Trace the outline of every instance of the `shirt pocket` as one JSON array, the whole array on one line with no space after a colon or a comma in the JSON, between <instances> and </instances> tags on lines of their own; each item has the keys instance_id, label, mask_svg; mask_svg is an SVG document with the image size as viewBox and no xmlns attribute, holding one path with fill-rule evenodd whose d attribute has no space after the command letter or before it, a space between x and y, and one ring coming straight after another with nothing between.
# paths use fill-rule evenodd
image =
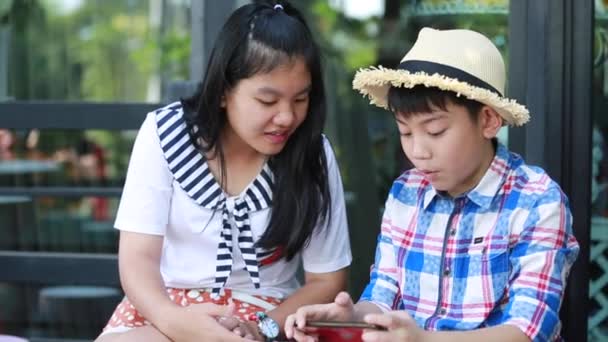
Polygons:
<instances>
[{"instance_id":1,"label":"shirt pocket","mask_svg":"<svg viewBox=\"0 0 608 342\"><path fill-rule=\"evenodd\" d=\"M455 274L460 276L458 287L462 289L462 298L458 298L463 304L463 308L469 308L479 314L483 314L485 318L500 301L504 294L507 288L510 269L508 246L506 242L492 241L481 248L470 249L468 253L463 256L460 261L459 269L455 270Z\"/></svg>"}]
</instances>

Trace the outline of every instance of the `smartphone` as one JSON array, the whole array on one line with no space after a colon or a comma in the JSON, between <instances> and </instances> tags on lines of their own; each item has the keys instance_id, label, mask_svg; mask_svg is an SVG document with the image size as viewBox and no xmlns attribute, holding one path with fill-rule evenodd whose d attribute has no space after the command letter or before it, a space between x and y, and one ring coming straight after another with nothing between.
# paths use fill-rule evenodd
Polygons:
<instances>
[{"instance_id":1,"label":"smartphone","mask_svg":"<svg viewBox=\"0 0 608 342\"><path fill-rule=\"evenodd\" d=\"M324 321L308 321L306 327L315 329L310 334L318 337L320 342L362 342L361 335L365 329L384 330L384 328L379 326L362 322L346 322Z\"/></svg>"}]
</instances>

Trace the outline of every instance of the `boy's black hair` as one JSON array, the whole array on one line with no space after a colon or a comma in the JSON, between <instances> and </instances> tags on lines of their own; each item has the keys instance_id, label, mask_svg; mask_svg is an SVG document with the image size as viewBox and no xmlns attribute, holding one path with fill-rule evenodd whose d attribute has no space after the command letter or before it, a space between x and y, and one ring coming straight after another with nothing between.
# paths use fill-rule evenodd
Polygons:
<instances>
[{"instance_id":1,"label":"boy's black hair","mask_svg":"<svg viewBox=\"0 0 608 342\"><path fill-rule=\"evenodd\" d=\"M221 104L222 96L242 80L260 73L267 73L280 66L300 58L305 62L311 77L311 86L307 116L290 138L281 152L271 157L269 163L274 175L273 201L270 222L257 245L264 248L282 247L288 261L307 244L317 223L329 222L331 201L328 182L327 160L324 151L322 133L326 115L326 104L319 49L314 40L312 34L301 13L286 1L256 1L239 8L227 19L214 44L203 80L196 94L190 98L182 100L186 120L192 141L197 143L203 153L211 152L219 159L221 184L225 186L225 159L220 136L227 123L226 113ZM273 9L276 4L280 4L282 8Z\"/></svg>"},{"instance_id":2,"label":"boy's black hair","mask_svg":"<svg viewBox=\"0 0 608 342\"><path fill-rule=\"evenodd\" d=\"M450 103L464 107L467 111L471 120L477 122L481 109L485 105L475 100L471 100L463 96L459 96L455 93L450 91L445 91L435 87L427 87L423 85L417 85L411 88L397 87L390 87L388 93L387 102L390 111L404 118L422 113L431 113L431 104L445 111L448 103ZM494 149L496 150L498 142L498 138L494 137L491 140Z\"/></svg>"},{"instance_id":3,"label":"boy's black hair","mask_svg":"<svg viewBox=\"0 0 608 342\"><path fill-rule=\"evenodd\" d=\"M431 105L444 110L449 102L450 103L464 107L468 113L473 122L477 122L480 110L485 105L477 101L471 100L463 96L459 96L455 93L450 91L446 91L433 87L427 87L423 85L417 85L412 88L394 87L390 87L388 94L388 107L394 114L406 118L421 113L431 113Z\"/></svg>"}]
</instances>

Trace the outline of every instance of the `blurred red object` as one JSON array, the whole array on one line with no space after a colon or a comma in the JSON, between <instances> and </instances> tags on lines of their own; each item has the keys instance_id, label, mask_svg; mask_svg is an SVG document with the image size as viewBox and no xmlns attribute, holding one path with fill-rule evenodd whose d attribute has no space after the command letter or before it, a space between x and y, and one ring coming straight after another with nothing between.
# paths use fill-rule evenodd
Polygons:
<instances>
[{"instance_id":1,"label":"blurred red object","mask_svg":"<svg viewBox=\"0 0 608 342\"><path fill-rule=\"evenodd\" d=\"M0 129L0 159L14 159L14 154L12 150L15 140L14 133L6 129Z\"/></svg>"}]
</instances>

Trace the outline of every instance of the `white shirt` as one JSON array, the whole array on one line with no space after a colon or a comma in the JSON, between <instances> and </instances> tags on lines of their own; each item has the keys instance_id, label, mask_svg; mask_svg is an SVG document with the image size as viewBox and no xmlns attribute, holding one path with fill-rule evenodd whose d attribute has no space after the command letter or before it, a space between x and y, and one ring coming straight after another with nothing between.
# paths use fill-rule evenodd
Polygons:
<instances>
[{"instance_id":1,"label":"white shirt","mask_svg":"<svg viewBox=\"0 0 608 342\"><path fill-rule=\"evenodd\" d=\"M166 286L180 288L211 288L214 283L217 250L222 227L222 215L198 204L180 187L169 169L161 148L154 114L149 112L136 138L115 223L117 230L164 236L160 270ZM327 226L316 228L309 242L295 258L288 262L284 259L260 268L261 289L255 289L247 272L236 241L238 234L233 232L233 268L225 288L252 294L283 298L294 292L300 285L295 276L301 260L305 272L324 273L336 271L350 265L352 259L341 178L335 156L326 138L324 146L327 159L331 205L331 219ZM271 207L258 211L250 212L250 222L255 242L262 236L270 219ZM235 196L227 198L227 205L234 200Z\"/></svg>"}]
</instances>

